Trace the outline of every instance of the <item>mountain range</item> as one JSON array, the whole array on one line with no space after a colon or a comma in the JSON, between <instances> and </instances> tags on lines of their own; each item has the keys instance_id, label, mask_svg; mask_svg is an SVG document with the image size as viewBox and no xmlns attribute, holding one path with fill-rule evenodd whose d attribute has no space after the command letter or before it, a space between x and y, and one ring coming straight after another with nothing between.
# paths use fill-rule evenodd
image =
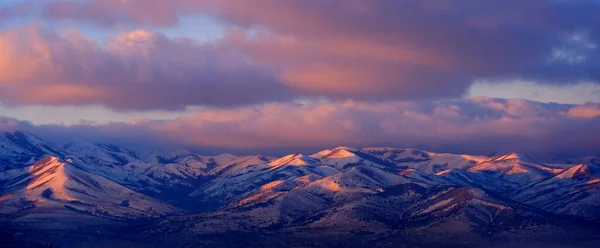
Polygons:
<instances>
[{"instance_id":1,"label":"mountain range","mask_svg":"<svg viewBox=\"0 0 600 248\"><path fill-rule=\"evenodd\" d=\"M443 246L523 245L533 247L552 243L556 247L598 247L600 241L600 160L590 159L576 163L565 161L547 161L532 155L513 153L496 156L475 156L383 147L358 149L343 146L313 154L290 154L282 157L221 155L205 156L184 149L136 151L114 144L74 142L59 146L24 131L0 132L0 238L6 241L0 247L46 247L49 242L56 247L79 247L90 240L102 247L152 247L156 246L185 247L196 245L207 247L245 246L250 247L330 247L373 246L380 247Z\"/></svg>"}]
</instances>

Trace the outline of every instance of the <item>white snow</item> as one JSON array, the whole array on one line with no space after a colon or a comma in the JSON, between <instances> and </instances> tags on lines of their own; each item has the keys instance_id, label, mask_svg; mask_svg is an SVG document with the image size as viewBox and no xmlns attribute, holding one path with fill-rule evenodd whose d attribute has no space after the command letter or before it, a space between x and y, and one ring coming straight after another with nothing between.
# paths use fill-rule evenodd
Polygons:
<instances>
[{"instance_id":1,"label":"white snow","mask_svg":"<svg viewBox=\"0 0 600 248\"><path fill-rule=\"evenodd\" d=\"M36 208L63 208L66 204L83 211L108 213L113 216L157 216L181 211L156 196L175 188L184 188L191 199L219 200L229 207L266 202L275 205L255 211L250 214L267 214L262 219L267 226L272 219L284 218L288 208L316 211L326 207L333 202L338 204L363 200L369 195L376 195L392 187L409 184L431 189L442 187L472 187L470 204L483 209L495 208L499 211L511 206L488 201L484 191L475 188L505 192L508 198L556 213L583 215L600 207L600 170L596 164L572 164L549 163L530 155L514 153L493 157L428 152L414 149L380 148L358 149L344 146L318 152L312 155L292 154L278 158L265 157L261 155L240 157L230 154L211 156L200 155L185 149L154 150L137 153L121 146L80 142L57 148L30 134L22 133L25 143L15 142L12 136L0 135L0 156L10 163L0 164L0 194L0 213L13 213L21 210L14 208L22 197L35 202ZM454 198L437 201L416 214L424 214L455 207ZM17 159L16 154L25 157Z\"/></svg>"}]
</instances>

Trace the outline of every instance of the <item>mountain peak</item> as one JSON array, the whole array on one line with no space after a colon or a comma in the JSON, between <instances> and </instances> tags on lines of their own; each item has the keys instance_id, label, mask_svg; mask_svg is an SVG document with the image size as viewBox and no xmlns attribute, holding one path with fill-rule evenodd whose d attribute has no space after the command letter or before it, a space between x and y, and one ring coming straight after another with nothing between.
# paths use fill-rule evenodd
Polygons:
<instances>
[{"instance_id":1,"label":"mountain peak","mask_svg":"<svg viewBox=\"0 0 600 248\"><path fill-rule=\"evenodd\" d=\"M299 154L290 154L271 162L268 165L272 167L279 167L287 165L298 166L303 166L313 164L319 164L318 160L317 160L306 155L301 153L297 153Z\"/></svg>"},{"instance_id":2,"label":"mountain peak","mask_svg":"<svg viewBox=\"0 0 600 248\"><path fill-rule=\"evenodd\" d=\"M225 164L230 163L238 159L240 159L241 158L237 156L230 153L223 153L212 157L214 160L215 161L220 164Z\"/></svg>"},{"instance_id":3,"label":"mountain peak","mask_svg":"<svg viewBox=\"0 0 600 248\"><path fill-rule=\"evenodd\" d=\"M315 154L315 156L313 157L320 158L334 159L343 158L354 157L357 155L354 153L359 151L356 149L345 147L339 147L332 150L328 150Z\"/></svg>"},{"instance_id":4,"label":"mountain peak","mask_svg":"<svg viewBox=\"0 0 600 248\"><path fill-rule=\"evenodd\" d=\"M504 155L501 159L505 160L516 159L522 160L523 156L524 158L523 154L518 153L514 152L512 153L511 153Z\"/></svg>"},{"instance_id":5,"label":"mountain peak","mask_svg":"<svg viewBox=\"0 0 600 248\"><path fill-rule=\"evenodd\" d=\"M67 163L61 161L58 157L52 156L48 156L32 165L29 170L31 178L26 187L30 194L46 194L43 192L52 192L53 197L65 200L73 200L68 194L65 186L70 177L68 172ZM42 193L41 187L46 188Z\"/></svg>"},{"instance_id":6,"label":"mountain peak","mask_svg":"<svg viewBox=\"0 0 600 248\"><path fill-rule=\"evenodd\" d=\"M309 157L321 159L322 158L343 158L347 157L356 156L356 154L354 154L360 150L358 149L346 146L340 146L330 150L324 150L314 154Z\"/></svg>"},{"instance_id":7,"label":"mountain peak","mask_svg":"<svg viewBox=\"0 0 600 248\"><path fill-rule=\"evenodd\" d=\"M513 152L511 153L510 153L492 158L492 161L507 161L514 160L526 162L535 163L542 163L541 159L538 158L532 155L514 152Z\"/></svg>"},{"instance_id":8,"label":"mountain peak","mask_svg":"<svg viewBox=\"0 0 600 248\"><path fill-rule=\"evenodd\" d=\"M333 151L339 150L343 150L353 152L357 152L359 149L347 146L340 146L335 148L334 147Z\"/></svg>"}]
</instances>

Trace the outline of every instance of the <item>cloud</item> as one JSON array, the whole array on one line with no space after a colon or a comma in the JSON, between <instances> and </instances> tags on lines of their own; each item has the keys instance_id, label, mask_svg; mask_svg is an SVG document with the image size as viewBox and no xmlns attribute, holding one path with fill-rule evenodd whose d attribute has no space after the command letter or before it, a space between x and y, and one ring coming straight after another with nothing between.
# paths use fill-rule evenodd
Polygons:
<instances>
[{"instance_id":1,"label":"cloud","mask_svg":"<svg viewBox=\"0 0 600 248\"><path fill-rule=\"evenodd\" d=\"M131 1L113 0L103 0L99 1L54 1L47 4L43 10L43 15L49 18L63 20L86 21L103 25L110 26L125 24L146 25L158 25L163 26L176 24L179 18L179 15L187 9L185 0L165 1L143 1L135 0Z\"/></svg>"},{"instance_id":2,"label":"cloud","mask_svg":"<svg viewBox=\"0 0 600 248\"><path fill-rule=\"evenodd\" d=\"M37 6L33 3L27 2L16 2L14 3L10 3L6 4L2 7L0 7L0 23L4 24L9 21L16 19L23 18L25 13L34 12ZM0 24L0 29L2 26Z\"/></svg>"},{"instance_id":3,"label":"cloud","mask_svg":"<svg viewBox=\"0 0 600 248\"><path fill-rule=\"evenodd\" d=\"M538 80L551 83L570 82L586 79L599 81L598 65L599 53L595 47L600 37L600 22L596 14L600 9L600 4L584 1L529 1L525 4L520 1L464 1L449 3L442 1L350 1L342 7L334 1L267 1L260 4L237 1L222 2L212 9L223 19L243 27L263 26L265 32L248 39L251 50L271 39L284 43L270 47L269 60L276 56L271 55L288 54L295 50L299 56L279 58L275 63L292 70L300 64L305 69L300 72L329 75L317 64L328 63L330 68L340 68L341 73L366 75L353 80L343 81L350 87L360 84L386 85L386 81L379 78L386 76L409 90L420 84L436 85L440 92L453 87L463 88L477 78L516 78ZM552 60L552 55L557 51L563 51L561 58ZM255 54L259 61L266 53ZM378 70L383 64L387 65L388 70ZM417 92L427 94L425 89ZM435 90L432 86L423 88ZM393 92L403 92L399 88ZM349 63L355 66L343 66ZM356 68L363 69L356 73ZM288 38L282 41L281 36Z\"/></svg>"},{"instance_id":4,"label":"cloud","mask_svg":"<svg viewBox=\"0 0 600 248\"><path fill-rule=\"evenodd\" d=\"M575 117L586 118L595 118L600 116L600 104L596 103L594 104L588 104L575 107L571 108L568 112L568 115Z\"/></svg>"},{"instance_id":5,"label":"cloud","mask_svg":"<svg viewBox=\"0 0 600 248\"><path fill-rule=\"evenodd\" d=\"M20 128L24 128L28 126L29 126L27 122L20 121L13 118L6 117L0 116L0 131L5 132L9 132L14 131Z\"/></svg>"},{"instance_id":6,"label":"cloud","mask_svg":"<svg viewBox=\"0 0 600 248\"><path fill-rule=\"evenodd\" d=\"M478 96L482 96L506 98L520 98L545 102L554 102L576 104L582 104L588 102L600 102L600 84L591 82L568 85L554 85L542 84L530 81L508 81L498 82L476 81L471 87L467 96L473 97Z\"/></svg>"},{"instance_id":7,"label":"cloud","mask_svg":"<svg viewBox=\"0 0 600 248\"><path fill-rule=\"evenodd\" d=\"M348 0L342 5L333 0L283 1L271 0L244 1L192 0L155 1L135 0L50 1L37 4L41 20L84 22L105 28L133 28L141 30L114 37L106 49L80 35L33 34L16 40L15 45L2 47L10 54L22 54L15 66L5 66L4 81L42 81L30 78L34 75L44 79L49 91L59 92L54 96L45 96L29 82L3 89L11 93L5 97L14 104L103 104L115 109L165 109L197 104L220 106L236 106L302 98L326 98L332 100L376 101L454 98L464 96L476 80L500 81L523 80L553 85L600 82L600 50L596 47L600 40L600 4L594 1L487 1L465 0L451 3L437 0L381 1ZM200 45L188 40L175 40L148 30L177 26L183 17L203 15L215 18L226 30L223 38L210 45ZM14 33L19 31L5 31L4 39Z\"/></svg>"},{"instance_id":8,"label":"cloud","mask_svg":"<svg viewBox=\"0 0 600 248\"><path fill-rule=\"evenodd\" d=\"M486 154L501 152L525 152L547 157L598 155L600 128L599 105L581 105L551 104L515 99L475 98L475 99L432 102L408 101L369 102L359 101L346 101L309 104L281 103L268 104L260 107L241 107L226 109L208 109L171 120L156 121L143 120L95 125L75 125L68 127L57 125L34 126L33 131L64 141L70 139L64 137L84 137L88 139L142 145L191 147L205 151L278 154L301 151L312 152L341 145L361 147L374 146L410 147L443 152Z\"/></svg>"},{"instance_id":9,"label":"cloud","mask_svg":"<svg viewBox=\"0 0 600 248\"><path fill-rule=\"evenodd\" d=\"M201 45L185 39L170 39L161 34L143 30L124 33L109 39L107 46L101 46L78 31L73 31L62 34L47 32L36 25L31 25L0 32L0 51L4 52L0 60L0 96L4 103L15 105L64 105L101 104L117 110L174 109L192 105L231 106L281 100L289 98L287 90L268 73L238 58L240 55L229 51L224 47Z\"/></svg>"}]
</instances>

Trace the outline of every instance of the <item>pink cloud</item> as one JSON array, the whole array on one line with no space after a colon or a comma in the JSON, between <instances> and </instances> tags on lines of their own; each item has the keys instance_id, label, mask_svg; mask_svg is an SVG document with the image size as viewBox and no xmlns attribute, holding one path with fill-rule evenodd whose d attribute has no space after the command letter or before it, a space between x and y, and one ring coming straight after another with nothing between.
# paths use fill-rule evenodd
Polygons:
<instances>
[{"instance_id":1,"label":"pink cloud","mask_svg":"<svg viewBox=\"0 0 600 248\"><path fill-rule=\"evenodd\" d=\"M0 13L28 12L43 21L62 21L85 22L105 28L138 29L109 38L107 46L101 46L77 31L61 34L53 33L38 27L22 27L1 31L0 48L4 55L0 60L0 82L3 101L13 104L102 104L118 110L145 109L170 109L193 105L234 106L323 97L332 100L365 100L372 101L455 98L463 96L475 79L522 79L547 83L600 82L599 49L582 49L581 46L598 43L599 5L588 2L531 0L524 4L518 1L466 1L450 4L435 0L387 1L348 0L342 5L332 0L281 1L273 0L246 1L242 0L175 0L171 1L117 0L63 1L59 0L0 9ZM224 38L208 45L185 39L172 39L151 30L157 27L172 27L178 25L182 17L201 15L214 17L227 30ZM65 89L55 97L22 97L42 84L57 85L45 87ZM556 47L586 59L574 63L549 59ZM575 41L568 35L580 31L586 34L584 41ZM85 89L101 92L74 96Z\"/></svg>"},{"instance_id":2,"label":"pink cloud","mask_svg":"<svg viewBox=\"0 0 600 248\"><path fill-rule=\"evenodd\" d=\"M381 44L377 41L352 40L322 37L306 37L291 35L281 35L265 32L246 35L235 29L225 41L230 47L239 49L256 63L268 68L276 68L275 75L284 84L305 96L325 96L336 99L390 99L435 98L461 95L471 83L449 69L449 63L428 51L421 51L397 45Z\"/></svg>"},{"instance_id":3,"label":"pink cloud","mask_svg":"<svg viewBox=\"0 0 600 248\"><path fill-rule=\"evenodd\" d=\"M298 63L309 63L304 67L310 67L316 62L337 64L336 59L359 60L368 59L382 61L402 67L427 67L429 73L443 74L450 69L460 75L463 81L481 77L523 77L544 78L548 81L562 80L566 77L584 77L583 71L591 72L590 76L597 79L598 75L584 68L552 67L542 61L550 55L554 47L561 45L558 40L564 33L585 27L592 33L596 33L598 17L592 13L600 8L594 4L578 2L551 2L540 0L528 1L526 5L519 2L495 1L482 2L470 1L452 4L443 4L436 0L414 1L347 1L343 6L334 1L325 0L293 1L277 1L269 0L249 2L248 1L194 1L200 10L216 15L225 21L243 28L260 26L272 37L283 37L298 41L293 43L286 42L284 46L275 46L269 51L261 51L260 56L272 57L281 54L300 54L299 58L279 62L278 64L297 66ZM427 80L411 77L403 80L405 85L422 83ZM262 38L256 42L262 43L266 39ZM442 87L444 82L436 82Z\"/></svg>"},{"instance_id":4,"label":"pink cloud","mask_svg":"<svg viewBox=\"0 0 600 248\"><path fill-rule=\"evenodd\" d=\"M38 104L59 105L102 104L114 109L122 110L139 109L170 109L202 104L220 106L228 106L289 99L287 90L268 73L240 59L240 55L223 47L208 45L200 45L185 39L178 40L170 39L163 35L144 30L129 32L110 38L106 46L101 46L76 30L62 34L49 33L35 25L29 25L0 32L0 49L3 55L0 59L0 96L3 102L15 105Z\"/></svg>"},{"instance_id":5,"label":"pink cloud","mask_svg":"<svg viewBox=\"0 0 600 248\"><path fill-rule=\"evenodd\" d=\"M480 104L481 99L473 100L442 101L437 103L417 102L363 102L351 101L314 104L293 104L285 103L269 104L259 107L240 107L228 109L209 109L172 120L162 121L140 120L128 123L116 123L93 126L82 125L69 127L53 126L38 127L43 133L65 137L84 137L89 136L121 142L140 142L162 146L185 146L214 151L276 153L302 150L309 152L344 145L360 147L375 146L413 147L437 151L482 154L497 152L523 152L546 156L563 156L597 155L600 142L596 137L600 136L600 119L573 117L564 113L585 105L559 105L528 101L519 101L496 99L486 101L504 104L508 108L498 109ZM526 111L512 113L511 106L518 106Z\"/></svg>"},{"instance_id":6,"label":"pink cloud","mask_svg":"<svg viewBox=\"0 0 600 248\"><path fill-rule=\"evenodd\" d=\"M333 99L377 100L388 99L398 100L457 97L462 96L475 79L522 79L539 81L545 83L570 83L585 80L600 82L598 49L585 50L585 60L577 65L548 60L556 47L578 46L564 37L571 32L585 30L590 43L598 43L598 5L589 2L532 0L525 3L518 1L466 1L450 4L435 0L403 1L372 1L348 0L342 5L332 0L283 1L271 0L244 1L190 0L156 1L132 0L104 0L100 1L54 1L42 4L42 19L84 21L106 27L142 27L146 29L177 25L181 18L192 15L208 15L216 18L229 29L225 38L212 47L192 45L187 41L175 41L159 37L144 51L136 45L132 47L126 35L114 41L117 47L106 51L100 49L108 68L96 73L101 75L119 72L130 74L135 78L113 78L120 83L134 81L164 81L152 84L164 92L178 82L195 81L208 81L231 82L248 78L249 84L257 84L252 97L242 94L236 95L237 104L261 103L275 100L323 96ZM208 91L198 87L199 92L211 92L199 97L206 101L195 100L192 96L176 91L159 95L148 94L145 98L155 98L152 102L141 102L134 106L114 100L98 99L94 100L116 108L161 108L193 104L234 105L232 100L227 101L212 96L226 91L224 87ZM240 65L247 70L233 78L228 77L232 71L224 71L224 64L217 68L211 67L211 61L223 62L225 56L228 62ZM270 87L279 87L277 94L258 82L270 81ZM34 66L23 62L22 74ZM238 88L243 83L231 83L228 88ZM132 91L126 86L121 86L123 92ZM288 91L288 95L282 97L280 91ZM251 87L242 90L252 91Z\"/></svg>"},{"instance_id":7,"label":"pink cloud","mask_svg":"<svg viewBox=\"0 0 600 248\"><path fill-rule=\"evenodd\" d=\"M600 104L586 104L588 105L583 105L574 107L570 109L567 113L569 115L574 117L585 118L595 118L600 116Z\"/></svg>"}]
</instances>

